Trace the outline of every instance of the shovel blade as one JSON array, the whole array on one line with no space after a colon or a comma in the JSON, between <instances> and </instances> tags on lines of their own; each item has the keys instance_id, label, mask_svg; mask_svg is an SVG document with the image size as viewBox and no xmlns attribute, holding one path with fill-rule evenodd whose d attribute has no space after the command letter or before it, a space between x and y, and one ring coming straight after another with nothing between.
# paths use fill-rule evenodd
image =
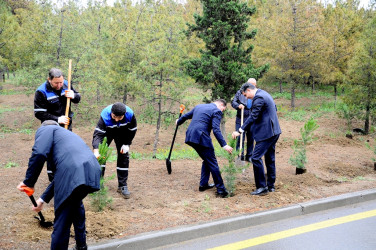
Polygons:
<instances>
[{"instance_id":1,"label":"shovel blade","mask_svg":"<svg viewBox=\"0 0 376 250\"><path fill-rule=\"evenodd\" d=\"M39 217L38 216L34 216L34 218L38 220L41 227L45 228L49 228L53 226L53 222L43 220Z\"/></svg>"},{"instance_id":2,"label":"shovel blade","mask_svg":"<svg viewBox=\"0 0 376 250\"><path fill-rule=\"evenodd\" d=\"M171 174L172 170L171 166L171 162L169 158L167 158L166 161L166 165L168 174Z\"/></svg>"}]
</instances>

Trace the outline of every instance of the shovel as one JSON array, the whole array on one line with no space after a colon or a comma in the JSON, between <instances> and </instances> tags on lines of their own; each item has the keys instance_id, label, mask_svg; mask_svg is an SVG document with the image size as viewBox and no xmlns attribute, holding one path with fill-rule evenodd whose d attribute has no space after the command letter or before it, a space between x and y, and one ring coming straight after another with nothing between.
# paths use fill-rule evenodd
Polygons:
<instances>
[{"instance_id":1,"label":"shovel","mask_svg":"<svg viewBox=\"0 0 376 250\"><path fill-rule=\"evenodd\" d=\"M40 226L44 228L48 228L54 225L52 224L54 223L47 221L45 221L45 219L41 212L38 212L39 217L35 216L36 219L39 220L40 224ZM28 195L34 206L35 207L37 207L37 204L35 200L33 195L34 191L33 189L28 187L24 187L24 192Z\"/></svg>"},{"instance_id":2,"label":"shovel","mask_svg":"<svg viewBox=\"0 0 376 250\"><path fill-rule=\"evenodd\" d=\"M240 166L244 166L245 164L245 162L241 160L241 158L243 147L243 133L241 133L239 137L240 142L239 149L239 153L238 157L235 162L236 165ZM244 119L244 109L245 108L241 109L241 126L243 125Z\"/></svg>"},{"instance_id":3,"label":"shovel","mask_svg":"<svg viewBox=\"0 0 376 250\"><path fill-rule=\"evenodd\" d=\"M72 65L72 61L70 58L69 62L68 75L68 90L71 90L71 71ZM67 98L66 108L65 115L66 116L68 117L69 116L70 100L71 102L70 98ZM69 123L67 124L65 124L64 127L66 129L68 129Z\"/></svg>"},{"instance_id":4,"label":"shovel","mask_svg":"<svg viewBox=\"0 0 376 250\"><path fill-rule=\"evenodd\" d=\"M178 125L176 125L176 126L173 139L172 142L169 154L167 159L166 160L166 165L168 173L169 174L171 174L172 170L171 166L171 162L170 159L173 147L177 132L178 128ZM182 103L180 106L180 111L179 118L180 118L185 108L185 107Z\"/></svg>"}]
</instances>

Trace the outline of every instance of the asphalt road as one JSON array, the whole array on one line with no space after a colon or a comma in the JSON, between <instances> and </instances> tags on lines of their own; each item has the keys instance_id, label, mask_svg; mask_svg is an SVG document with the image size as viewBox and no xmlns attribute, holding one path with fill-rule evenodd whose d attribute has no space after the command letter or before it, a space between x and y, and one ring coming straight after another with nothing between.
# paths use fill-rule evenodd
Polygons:
<instances>
[{"instance_id":1,"label":"asphalt road","mask_svg":"<svg viewBox=\"0 0 376 250\"><path fill-rule=\"evenodd\" d=\"M183 242L153 249L158 250L189 250L211 249L222 250L245 249L289 250L300 249L308 250L335 249L345 250L348 249L376 250L376 216L376 200L366 202L358 203L337 208L281 220L262 224L238 230Z\"/></svg>"}]
</instances>

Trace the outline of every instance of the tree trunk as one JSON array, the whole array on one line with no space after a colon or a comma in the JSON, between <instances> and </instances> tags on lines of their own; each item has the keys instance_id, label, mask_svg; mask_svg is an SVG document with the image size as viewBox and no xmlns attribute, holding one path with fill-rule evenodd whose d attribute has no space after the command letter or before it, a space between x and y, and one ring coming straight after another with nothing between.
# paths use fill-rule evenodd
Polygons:
<instances>
[{"instance_id":1,"label":"tree trunk","mask_svg":"<svg viewBox=\"0 0 376 250\"><path fill-rule=\"evenodd\" d=\"M367 99L366 110L365 118L364 133L367 135L369 132L370 113L371 100L370 91L368 91Z\"/></svg>"},{"instance_id":2,"label":"tree trunk","mask_svg":"<svg viewBox=\"0 0 376 250\"><path fill-rule=\"evenodd\" d=\"M5 78L4 69L0 69L0 80L4 82L5 82Z\"/></svg>"},{"instance_id":3,"label":"tree trunk","mask_svg":"<svg viewBox=\"0 0 376 250\"><path fill-rule=\"evenodd\" d=\"M282 95L283 90L282 87L282 82L280 79L279 84L279 91Z\"/></svg>"},{"instance_id":4,"label":"tree trunk","mask_svg":"<svg viewBox=\"0 0 376 250\"><path fill-rule=\"evenodd\" d=\"M60 65L60 51L62 46L62 42L63 26L63 22L64 18L63 13L65 10L61 10L61 27L59 37L59 42L57 50L57 64L60 68L61 63Z\"/></svg>"},{"instance_id":5,"label":"tree trunk","mask_svg":"<svg viewBox=\"0 0 376 250\"><path fill-rule=\"evenodd\" d=\"M224 116L221 120L220 128L222 135L227 142L226 130L225 128L226 120L225 113Z\"/></svg>"},{"instance_id":6,"label":"tree trunk","mask_svg":"<svg viewBox=\"0 0 376 250\"><path fill-rule=\"evenodd\" d=\"M293 85L291 89L291 110L294 111L295 107L295 85Z\"/></svg>"},{"instance_id":7,"label":"tree trunk","mask_svg":"<svg viewBox=\"0 0 376 250\"><path fill-rule=\"evenodd\" d=\"M335 84L334 87L334 105L336 108L337 96L337 84Z\"/></svg>"},{"instance_id":8,"label":"tree trunk","mask_svg":"<svg viewBox=\"0 0 376 250\"><path fill-rule=\"evenodd\" d=\"M126 104L127 102L127 92L128 94L127 90L127 86L125 85L124 85L123 99L123 103Z\"/></svg>"},{"instance_id":9,"label":"tree trunk","mask_svg":"<svg viewBox=\"0 0 376 250\"><path fill-rule=\"evenodd\" d=\"M158 106L158 116L156 129L154 142L153 149L153 158L156 158L156 153L159 140L159 133L161 121L162 109L162 81L160 81L159 85L159 89L160 89L158 97L159 97Z\"/></svg>"},{"instance_id":10,"label":"tree trunk","mask_svg":"<svg viewBox=\"0 0 376 250\"><path fill-rule=\"evenodd\" d=\"M7 66L5 67L7 74L7 79L9 80L10 79L9 68Z\"/></svg>"},{"instance_id":11,"label":"tree trunk","mask_svg":"<svg viewBox=\"0 0 376 250\"><path fill-rule=\"evenodd\" d=\"M99 84L97 84L96 94L96 98L97 106L99 104L100 100L100 95Z\"/></svg>"}]
</instances>

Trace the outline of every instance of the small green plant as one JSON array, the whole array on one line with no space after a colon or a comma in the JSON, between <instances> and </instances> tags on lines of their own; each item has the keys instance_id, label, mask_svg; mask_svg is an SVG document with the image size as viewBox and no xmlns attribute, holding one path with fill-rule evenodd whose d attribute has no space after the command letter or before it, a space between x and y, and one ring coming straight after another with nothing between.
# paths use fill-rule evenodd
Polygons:
<instances>
[{"instance_id":1,"label":"small green plant","mask_svg":"<svg viewBox=\"0 0 376 250\"><path fill-rule=\"evenodd\" d=\"M338 116L341 118L344 118L346 121L346 136L348 137L352 137L352 120L357 116L356 107L352 105L353 106L348 106L347 104L343 103L341 103L338 107L337 111L336 111Z\"/></svg>"},{"instance_id":2,"label":"small green plant","mask_svg":"<svg viewBox=\"0 0 376 250\"><path fill-rule=\"evenodd\" d=\"M371 146L367 141L365 144L365 145L368 149L372 150L375 156L376 156L376 145L372 147ZM372 159L375 163L376 162L376 158L374 157L372 157Z\"/></svg>"},{"instance_id":3,"label":"small green plant","mask_svg":"<svg viewBox=\"0 0 376 250\"><path fill-rule=\"evenodd\" d=\"M106 182L115 178L115 174L105 178L101 178L100 183L100 190L96 192L90 194L91 202L92 207L93 207L95 212L99 212L104 210L104 208L110 205L112 205L111 204L113 200L108 194L108 189L105 185Z\"/></svg>"},{"instance_id":4,"label":"small green plant","mask_svg":"<svg viewBox=\"0 0 376 250\"><path fill-rule=\"evenodd\" d=\"M102 143L100 143L98 148L99 150L100 157L98 159L99 164L101 165L105 165L108 159L111 155L112 151L112 147L111 149L107 144L107 137L104 137L104 139Z\"/></svg>"},{"instance_id":5,"label":"small green plant","mask_svg":"<svg viewBox=\"0 0 376 250\"><path fill-rule=\"evenodd\" d=\"M236 188L236 180L237 174L243 172L243 170L247 168L248 166L249 165L244 165L244 166L236 164L236 159L238 156L238 152L239 151L235 150L236 146L236 139L232 139L230 135L228 138L229 144L233 149L233 150L232 154L225 154L226 159L228 160L228 164L223 167L222 171L224 174L224 178L226 182L226 187L228 191L230 196L233 196L235 192Z\"/></svg>"},{"instance_id":6,"label":"small green plant","mask_svg":"<svg viewBox=\"0 0 376 250\"><path fill-rule=\"evenodd\" d=\"M5 168L7 168L18 167L19 165L19 164L15 162L10 161L6 163Z\"/></svg>"},{"instance_id":7,"label":"small green plant","mask_svg":"<svg viewBox=\"0 0 376 250\"><path fill-rule=\"evenodd\" d=\"M296 139L294 140L293 151L294 149L293 155L289 158L289 163L299 169L306 169L305 165L306 165L307 161L306 154L306 146L314 140L313 136L313 132L320 126L318 124L317 126L317 121L312 118L310 118L304 125L304 127L300 129L301 137L301 139Z\"/></svg>"},{"instance_id":8,"label":"small green plant","mask_svg":"<svg viewBox=\"0 0 376 250\"><path fill-rule=\"evenodd\" d=\"M205 199L201 205L202 209L203 212L206 213L210 213L212 209L211 208L209 203L210 199L210 195L209 197L206 193L205 198Z\"/></svg>"}]
</instances>

